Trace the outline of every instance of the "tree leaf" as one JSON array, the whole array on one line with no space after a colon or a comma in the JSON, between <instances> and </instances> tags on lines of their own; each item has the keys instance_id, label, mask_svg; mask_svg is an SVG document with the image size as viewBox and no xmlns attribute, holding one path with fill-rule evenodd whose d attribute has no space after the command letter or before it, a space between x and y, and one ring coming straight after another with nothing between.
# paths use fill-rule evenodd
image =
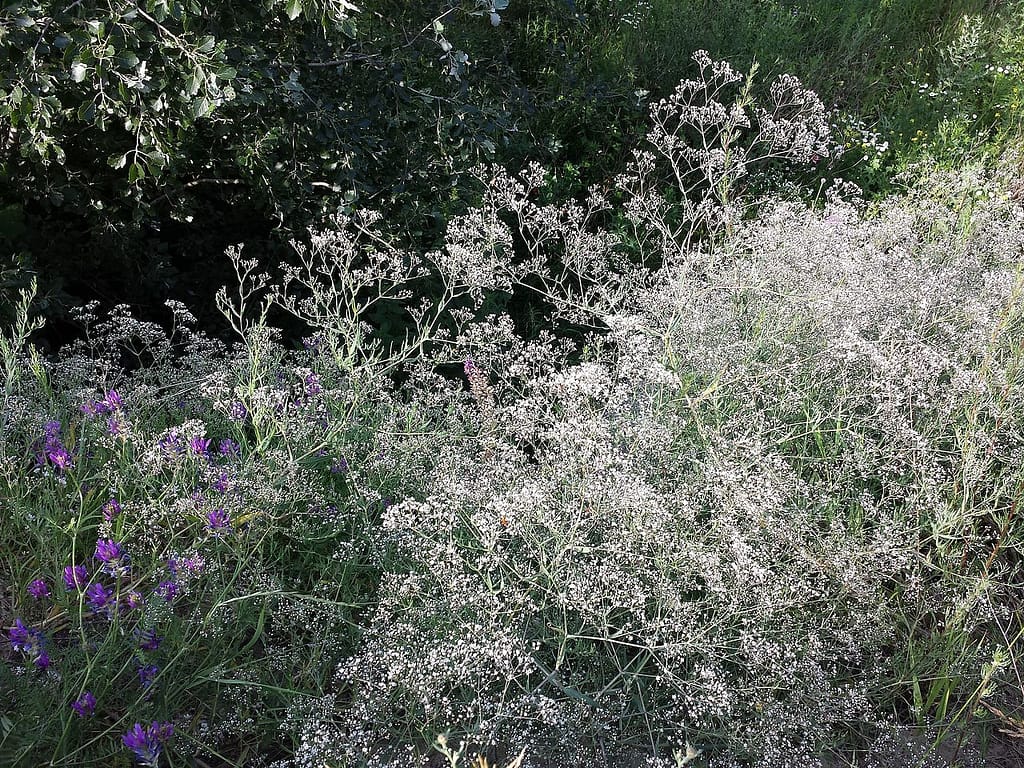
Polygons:
<instances>
[{"instance_id":1,"label":"tree leaf","mask_svg":"<svg viewBox=\"0 0 1024 768\"><path fill-rule=\"evenodd\" d=\"M129 183L135 183L145 178L145 170L141 164L134 163L129 167L128 178Z\"/></svg>"},{"instance_id":2,"label":"tree leaf","mask_svg":"<svg viewBox=\"0 0 1024 768\"><path fill-rule=\"evenodd\" d=\"M302 0L288 0L286 8L286 12L290 20L296 19L303 11Z\"/></svg>"}]
</instances>

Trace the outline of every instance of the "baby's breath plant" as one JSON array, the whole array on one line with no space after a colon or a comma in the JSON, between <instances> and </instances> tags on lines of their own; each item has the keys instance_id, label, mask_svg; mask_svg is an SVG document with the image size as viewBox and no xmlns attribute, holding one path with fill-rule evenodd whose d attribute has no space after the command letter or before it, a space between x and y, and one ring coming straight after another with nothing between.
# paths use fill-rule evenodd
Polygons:
<instances>
[{"instance_id":1,"label":"baby's breath plant","mask_svg":"<svg viewBox=\"0 0 1024 768\"><path fill-rule=\"evenodd\" d=\"M743 195L757 174L778 163L813 165L839 155L842 149L833 139L828 112L819 97L792 75L780 75L766 89L756 86L756 62L745 76L724 61L714 61L705 50L692 54L700 75L681 81L671 95L650 106L651 127L645 138L650 148L635 151L629 169L616 180L617 187L625 193L625 212L637 242L648 245L666 261L676 261L703 239L730 232L742 217L748 204Z\"/></svg>"},{"instance_id":2,"label":"baby's breath plant","mask_svg":"<svg viewBox=\"0 0 1024 768\"><path fill-rule=\"evenodd\" d=\"M404 768L441 759L453 766L825 766L836 760L888 768L911 746L921 766L943 746L971 759L976 726L1013 720L1021 697L1013 684L1021 624L1022 340L1024 213L1003 178L975 169L930 174L907 194L868 208L838 187L816 206L775 198L749 218L733 218L710 248L690 250L666 207L645 207L682 255L652 269L597 219L610 202L595 192L585 203L540 204L541 168L489 173L481 207L450 223L440 249L424 256L396 249L381 219L362 213L298 246L300 264L276 278L232 250L239 285L217 295L238 339L218 343L195 331L186 308L171 303L172 329L138 321L122 306L102 317L84 308L85 337L50 360L31 349L27 298L12 333L3 333L4 413L0 435L3 563L0 763L15 765L259 765L277 768ZM825 149L817 104L806 94L792 120L769 110L753 143L722 144L722 133L743 128L742 106L713 130L726 166ZM545 297L554 317L587 329L583 350L547 334L523 340L507 315L484 314L486 295L518 287ZM411 309L416 332L390 348L375 339L366 313L378 303L408 301L427 270L442 278L442 297ZM302 349L287 349L270 319L281 309L311 326ZM735 198L731 180L719 176L704 199L724 210ZM711 90L739 82L725 65L709 61ZM696 109L685 84L671 110ZM366 269L352 270L356 253L370 254ZM775 104L798 87L783 80Z\"/></svg>"}]
</instances>

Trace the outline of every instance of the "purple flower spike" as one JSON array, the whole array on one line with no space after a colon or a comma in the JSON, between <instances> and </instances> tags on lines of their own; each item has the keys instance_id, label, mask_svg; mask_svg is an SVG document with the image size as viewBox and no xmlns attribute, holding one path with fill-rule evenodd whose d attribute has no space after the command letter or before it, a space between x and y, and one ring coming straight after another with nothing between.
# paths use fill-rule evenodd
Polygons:
<instances>
[{"instance_id":1,"label":"purple flower spike","mask_svg":"<svg viewBox=\"0 0 1024 768\"><path fill-rule=\"evenodd\" d=\"M47 585L45 581L41 579L34 579L28 586L26 591L34 598L37 600L45 599L50 597L50 593Z\"/></svg>"},{"instance_id":2,"label":"purple flower spike","mask_svg":"<svg viewBox=\"0 0 1024 768\"><path fill-rule=\"evenodd\" d=\"M98 582L94 582L88 589L86 593L88 603L93 610L97 612L105 612L109 614L114 598L113 594Z\"/></svg>"},{"instance_id":3,"label":"purple flower spike","mask_svg":"<svg viewBox=\"0 0 1024 768\"><path fill-rule=\"evenodd\" d=\"M9 639L14 650L19 651L24 651L28 650L30 642L31 632L24 624L20 618L17 618L14 625L9 631Z\"/></svg>"},{"instance_id":4,"label":"purple flower spike","mask_svg":"<svg viewBox=\"0 0 1024 768\"><path fill-rule=\"evenodd\" d=\"M138 641L140 649L148 651L155 651L160 647L163 638L157 636L155 630L148 629L137 633Z\"/></svg>"},{"instance_id":5,"label":"purple flower spike","mask_svg":"<svg viewBox=\"0 0 1024 768\"><path fill-rule=\"evenodd\" d=\"M207 513L206 517L208 526L211 531L218 531L227 528L230 522L228 513L223 508L218 508Z\"/></svg>"},{"instance_id":6,"label":"purple flower spike","mask_svg":"<svg viewBox=\"0 0 1024 768\"><path fill-rule=\"evenodd\" d=\"M122 604L121 603L122 610L132 610L140 608L142 606L143 600L141 593L136 590L131 590L126 596Z\"/></svg>"},{"instance_id":7,"label":"purple flower spike","mask_svg":"<svg viewBox=\"0 0 1024 768\"><path fill-rule=\"evenodd\" d=\"M117 518L122 513L122 508L119 502L116 499L112 498L102 506L103 517L105 521L110 522Z\"/></svg>"},{"instance_id":8,"label":"purple flower spike","mask_svg":"<svg viewBox=\"0 0 1024 768\"><path fill-rule=\"evenodd\" d=\"M42 449L36 458L38 466L44 466L48 463L60 471L64 471L71 467L73 463L70 455L60 438L61 425L59 421L54 420L44 423L44 439Z\"/></svg>"},{"instance_id":9,"label":"purple flower spike","mask_svg":"<svg viewBox=\"0 0 1024 768\"><path fill-rule=\"evenodd\" d=\"M71 704L71 708L79 718L85 718L90 716L94 713L97 701L94 695L89 691L84 691L80 697L76 701Z\"/></svg>"},{"instance_id":10,"label":"purple flower spike","mask_svg":"<svg viewBox=\"0 0 1024 768\"><path fill-rule=\"evenodd\" d=\"M45 669L50 666L50 659L43 646L45 638L41 631L26 627L20 618L15 620L15 625L9 629L9 639L14 650L19 651L30 657L38 668Z\"/></svg>"},{"instance_id":11,"label":"purple flower spike","mask_svg":"<svg viewBox=\"0 0 1024 768\"><path fill-rule=\"evenodd\" d=\"M159 673L159 667L154 664L139 666L138 672L141 684L144 689L148 689L152 684Z\"/></svg>"},{"instance_id":12,"label":"purple flower spike","mask_svg":"<svg viewBox=\"0 0 1024 768\"><path fill-rule=\"evenodd\" d=\"M122 737L123 744L133 752L141 765L151 768L156 768L162 749L162 744L173 736L173 726L169 723L159 723L155 721L149 726L144 727L138 722L126 733Z\"/></svg>"},{"instance_id":13,"label":"purple flower spike","mask_svg":"<svg viewBox=\"0 0 1024 768\"><path fill-rule=\"evenodd\" d=\"M95 558L105 563L120 560L124 554L120 544L110 539L102 540L97 541L95 553Z\"/></svg>"},{"instance_id":14,"label":"purple flower spike","mask_svg":"<svg viewBox=\"0 0 1024 768\"><path fill-rule=\"evenodd\" d=\"M120 544L110 539L105 540L98 540L96 546L95 557L103 563L102 571L116 578L127 575L130 571L130 558L123 550Z\"/></svg>"},{"instance_id":15,"label":"purple flower spike","mask_svg":"<svg viewBox=\"0 0 1024 768\"><path fill-rule=\"evenodd\" d=\"M207 438L201 438L198 437L190 439L189 446L194 455L205 457L209 457L212 440Z\"/></svg>"},{"instance_id":16,"label":"purple flower spike","mask_svg":"<svg viewBox=\"0 0 1024 768\"><path fill-rule=\"evenodd\" d=\"M159 584L156 590L156 594L167 602L172 602L179 593L179 588L176 583L169 581L164 581Z\"/></svg>"},{"instance_id":17,"label":"purple flower spike","mask_svg":"<svg viewBox=\"0 0 1024 768\"><path fill-rule=\"evenodd\" d=\"M225 457L236 458L240 457L240 447L238 443L229 438L225 438L220 441L218 449L221 456Z\"/></svg>"},{"instance_id":18,"label":"purple flower spike","mask_svg":"<svg viewBox=\"0 0 1024 768\"><path fill-rule=\"evenodd\" d=\"M75 590L81 591L85 586L88 580L88 573L85 565L69 566L64 567L63 574L63 579L68 591Z\"/></svg>"},{"instance_id":19,"label":"purple flower spike","mask_svg":"<svg viewBox=\"0 0 1024 768\"><path fill-rule=\"evenodd\" d=\"M305 377L303 381L305 392L307 396L314 396L322 392L322 386L318 376L314 373L310 373Z\"/></svg>"},{"instance_id":20,"label":"purple flower spike","mask_svg":"<svg viewBox=\"0 0 1024 768\"><path fill-rule=\"evenodd\" d=\"M234 401L229 408L229 417L232 421L239 422L243 421L248 416L248 411L245 405L240 401Z\"/></svg>"}]
</instances>

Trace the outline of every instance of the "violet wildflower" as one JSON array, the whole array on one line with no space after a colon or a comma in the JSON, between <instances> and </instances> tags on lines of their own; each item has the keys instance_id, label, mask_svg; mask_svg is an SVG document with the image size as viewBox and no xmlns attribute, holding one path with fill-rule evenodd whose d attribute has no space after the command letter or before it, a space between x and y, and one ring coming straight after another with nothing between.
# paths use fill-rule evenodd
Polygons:
<instances>
[{"instance_id":1,"label":"violet wildflower","mask_svg":"<svg viewBox=\"0 0 1024 768\"><path fill-rule=\"evenodd\" d=\"M172 602L178 594L180 590L176 583L169 581L162 581L157 587L156 594L167 602Z\"/></svg>"},{"instance_id":2,"label":"violet wildflower","mask_svg":"<svg viewBox=\"0 0 1024 768\"><path fill-rule=\"evenodd\" d=\"M143 689L149 689L158 675L160 671L159 667L155 664L143 665L139 665L138 672L140 683Z\"/></svg>"},{"instance_id":3,"label":"violet wildflower","mask_svg":"<svg viewBox=\"0 0 1024 768\"><path fill-rule=\"evenodd\" d=\"M95 582L86 590L87 601L91 608L96 612L103 612L109 614L114 600L114 595L99 582Z\"/></svg>"},{"instance_id":4,"label":"violet wildflower","mask_svg":"<svg viewBox=\"0 0 1024 768\"><path fill-rule=\"evenodd\" d=\"M135 723L131 729L122 736L122 740L125 746L132 751L141 765L153 768L157 766L163 743L173 736L173 726L169 723L160 724L155 721L150 726L144 727L139 723Z\"/></svg>"},{"instance_id":5,"label":"violet wildflower","mask_svg":"<svg viewBox=\"0 0 1024 768\"><path fill-rule=\"evenodd\" d=\"M110 539L97 541L95 554L95 558L103 562L102 571L116 578L127 575L130 570L130 558L123 550L120 544Z\"/></svg>"},{"instance_id":6,"label":"violet wildflower","mask_svg":"<svg viewBox=\"0 0 1024 768\"><path fill-rule=\"evenodd\" d=\"M212 440L208 438L195 437L190 440L189 446L193 454L207 458L209 457Z\"/></svg>"},{"instance_id":7,"label":"violet wildflower","mask_svg":"<svg viewBox=\"0 0 1024 768\"><path fill-rule=\"evenodd\" d=\"M25 651L29 648L31 630L26 627L20 618L16 618L14 626L9 629L9 639L14 650L19 651Z\"/></svg>"},{"instance_id":8,"label":"violet wildflower","mask_svg":"<svg viewBox=\"0 0 1024 768\"><path fill-rule=\"evenodd\" d=\"M114 417L110 417L107 421L108 435L115 437L121 435L123 432L123 427L120 421Z\"/></svg>"},{"instance_id":9,"label":"violet wildflower","mask_svg":"<svg viewBox=\"0 0 1024 768\"><path fill-rule=\"evenodd\" d=\"M63 573L63 580L68 591L75 590L81 591L88 580L88 571L84 565L79 565L73 566L69 565L64 568Z\"/></svg>"},{"instance_id":10,"label":"violet wildflower","mask_svg":"<svg viewBox=\"0 0 1024 768\"><path fill-rule=\"evenodd\" d=\"M131 590L125 596L123 601L121 604L122 610L133 610L141 607L143 600L141 593L136 590Z\"/></svg>"},{"instance_id":11,"label":"violet wildflower","mask_svg":"<svg viewBox=\"0 0 1024 768\"><path fill-rule=\"evenodd\" d=\"M49 463L62 472L71 467L73 463L70 454L64 445L60 436L61 422L54 420L44 423L44 438L42 450L36 457L37 466L44 466Z\"/></svg>"},{"instance_id":12,"label":"violet wildflower","mask_svg":"<svg viewBox=\"0 0 1024 768\"><path fill-rule=\"evenodd\" d=\"M160 647L163 638L159 637L153 629L149 629L141 631L136 631L139 647L140 649L148 651L155 651Z\"/></svg>"},{"instance_id":13,"label":"violet wildflower","mask_svg":"<svg viewBox=\"0 0 1024 768\"><path fill-rule=\"evenodd\" d=\"M46 582L42 579L34 579L28 586L26 590L28 594L37 600L39 600L50 597L50 593Z\"/></svg>"},{"instance_id":14,"label":"violet wildflower","mask_svg":"<svg viewBox=\"0 0 1024 768\"><path fill-rule=\"evenodd\" d=\"M232 421L239 422L243 421L248 416L248 411L245 405L240 401L233 401L228 412L229 417Z\"/></svg>"},{"instance_id":15,"label":"violet wildflower","mask_svg":"<svg viewBox=\"0 0 1024 768\"><path fill-rule=\"evenodd\" d=\"M120 544L110 539L101 539L96 542L95 558L105 563L118 560L122 557L123 553Z\"/></svg>"},{"instance_id":16,"label":"violet wildflower","mask_svg":"<svg viewBox=\"0 0 1024 768\"><path fill-rule=\"evenodd\" d=\"M230 483L226 472L220 472L216 480L210 486L219 493L224 494L231 488Z\"/></svg>"},{"instance_id":17,"label":"violet wildflower","mask_svg":"<svg viewBox=\"0 0 1024 768\"><path fill-rule=\"evenodd\" d=\"M225 438L220 441L218 448L219 452L222 457L238 458L240 455L240 444L229 438Z\"/></svg>"},{"instance_id":18,"label":"violet wildflower","mask_svg":"<svg viewBox=\"0 0 1024 768\"><path fill-rule=\"evenodd\" d=\"M206 517L208 528L212 531L218 531L228 527L230 523L229 514L222 508L218 508L207 513Z\"/></svg>"},{"instance_id":19,"label":"violet wildflower","mask_svg":"<svg viewBox=\"0 0 1024 768\"><path fill-rule=\"evenodd\" d=\"M116 499L112 498L101 507L104 520L110 522L117 518L123 510L119 502Z\"/></svg>"},{"instance_id":20,"label":"violet wildflower","mask_svg":"<svg viewBox=\"0 0 1024 768\"><path fill-rule=\"evenodd\" d=\"M329 471L333 474L340 474L348 471L349 467L347 460L343 457L331 464Z\"/></svg>"},{"instance_id":21,"label":"violet wildflower","mask_svg":"<svg viewBox=\"0 0 1024 768\"><path fill-rule=\"evenodd\" d=\"M94 695L89 691L84 691L79 698L70 705L76 715L80 718L85 718L90 716L94 713L97 701Z\"/></svg>"},{"instance_id":22,"label":"violet wildflower","mask_svg":"<svg viewBox=\"0 0 1024 768\"><path fill-rule=\"evenodd\" d=\"M86 415L96 416L99 415L108 415L114 413L123 407L123 401L120 396L115 390L111 390L106 394L102 400L96 400L90 401L83 405L80 410Z\"/></svg>"},{"instance_id":23,"label":"violet wildflower","mask_svg":"<svg viewBox=\"0 0 1024 768\"><path fill-rule=\"evenodd\" d=\"M186 449L184 441L178 433L176 429L172 429L168 434L159 439L157 445L160 450L167 455L184 453Z\"/></svg>"},{"instance_id":24,"label":"violet wildflower","mask_svg":"<svg viewBox=\"0 0 1024 768\"><path fill-rule=\"evenodd\" d=\"M20 618L17 618L13 627L9 631L9 639L14 650L19 651L30 657L35 665L42 670L50 666L50 659L44 648L45 637L41 631L26 627Z\"/></svg>"},{"instance_id":25,"label":"violet wildflower","mask_svg":"<svg viewBox=\"0 0 1024 768\"><path fill-rule=\"evenodd\" d=\"M322 392L322 387L318 375L314 373L310 373L303 378L303 383L306 396L314 396Z\"/></svg>"}]
</instances>

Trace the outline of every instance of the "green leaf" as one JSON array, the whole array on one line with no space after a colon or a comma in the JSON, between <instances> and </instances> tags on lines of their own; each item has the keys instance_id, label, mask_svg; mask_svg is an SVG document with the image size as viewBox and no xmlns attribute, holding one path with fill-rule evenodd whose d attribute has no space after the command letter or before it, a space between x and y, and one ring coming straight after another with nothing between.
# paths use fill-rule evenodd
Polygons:
<instances>
[{"instance_id":1,"label":"green leaf","mask_svg":"<svg viewBox=\"0 0 1024 768\"><path fill-rule=\"evenodd\" d=\"M223 66L214 71L217 77L217 78L224 81L228 81L237 77L237 72L233 67L227 66Z\"/></svg>"},{"instance_id":2,"label":"green leaf","mask_svg":"<svg viewBox=\"0 0 1024 768\"><path fill-rule=\"evenodd\" d=\"M198 118L206 116L211 111L213 106L209 99L205 97L200 97L193 101L191 111L193 118Z\"/></svg>"},{"instance_id":3,"label":"green leaf","mask_svg":"<svg viewBox=\"0 0 1024 768\"><path fill-rule=\"evenodd\" d=\"M296 19L303 11L302 0L288 0L286 8L286 12L290 20Z\"/></svg>"},{"instance_id":4,"label":"green leaf","mask_svg":"<svg viewBox=\"0 0 1024 768\"><path fill-rule=\"evenodd\" d=\"M128 178L129 183L135 183L145 178L145 171L142 165L134 163L129 167Z\"/></svg>"}]
</instances>

